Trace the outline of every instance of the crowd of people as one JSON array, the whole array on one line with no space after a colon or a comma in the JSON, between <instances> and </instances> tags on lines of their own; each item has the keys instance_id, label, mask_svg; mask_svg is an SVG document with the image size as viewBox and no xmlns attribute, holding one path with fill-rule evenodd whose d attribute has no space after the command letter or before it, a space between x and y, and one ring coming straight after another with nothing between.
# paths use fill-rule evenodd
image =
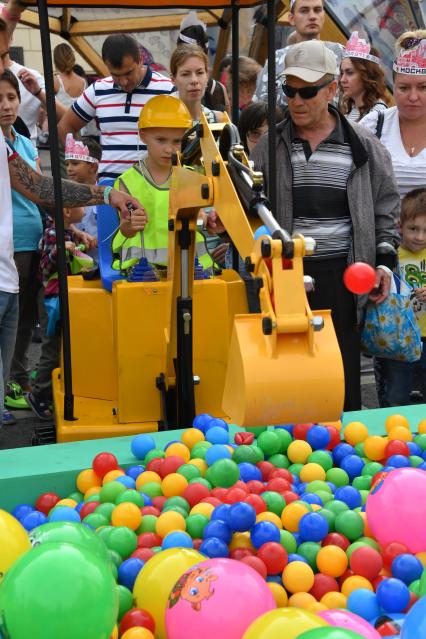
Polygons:
<instances>
[{"instance_id":1,"label":"crowd of people","mask_svg":"<svg viewBox=\"0 0 426 639\"><path fill-rule=\"evenodd\" d=\"M380 305L387 299L397 272L409 288L424 343L426 332L426 30L403 34L397 42L393 70L393 93L386 84L383 62L374 46L354 32L345 45L320 40L325 18L323 0L291 0L289 22L294 28L289 44L276 52L276 102L268 100L268 68L243 55L240 60L239 99L241 141L255 169L263 172L267 190L269 137L277 150L277 221L285 230L315 238L316 253L305 259L305 273L313 277L317 286L307 295L312 309L330 308L345 370L345 410L361 409L360 359L362 322L366 303ZM67 180L63 180L65 246L70 274L93 268L97 258L97 204L107 203L119 209L120 226L112 239L112 266L123 271L132 267L143 255L159 271L167 267L167 217L173 152L179 150L185 133L204 115L209 123L222 122L231 111L232 73L228 58L222 62L220 81L210 78L208 62L208 38L205 27L192 12L184 18L166 75L131 34L108 35L102 46L102 57L110 75L88 84L68 44L61 44L54 50L56 112ZM46 100L43 76L10 60L9 42L23 7L18 0L9 0L0 17L0 196L3 202L0 223L0 375L0 388L3 425L15 422L9 409L28 404L42 421L53 418L51 372L59 364L60 348L56 229L49 211L53 201L52 179L41 175L36 142L40 111ZM421 390L426 401L426 349L417 362L376 357L375 370L381 407L409 403L415 377L419 375ZM197 234L197 256L207 274L229 261L229 238L213 210L202 211L204 231ZM368 296L354 296L343 284L343 274L349 263L363 261L376 268L376 286ZM31 379L27 353L37 320L45 332L35 378ZM268 132L268 109L276 108L277 130Z\"/></svg>"}]
</instances>

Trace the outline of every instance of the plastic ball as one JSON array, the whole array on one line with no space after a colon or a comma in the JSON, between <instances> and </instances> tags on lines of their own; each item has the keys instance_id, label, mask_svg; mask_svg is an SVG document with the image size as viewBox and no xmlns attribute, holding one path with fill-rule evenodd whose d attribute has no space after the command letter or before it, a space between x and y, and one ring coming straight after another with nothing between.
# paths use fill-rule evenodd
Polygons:
<instances>
[{"instance_id":1,"label":"plastic ball","mask_svg":"<svg viewBox=\"0 0 426 639\"><path fill-rule=\"evenodd\" d=\"M75 509L68 506L58 506L50 512L49 517L49 522L61 521L80 522L80 517L78 513Z\"/></svg>"},{"instance_id":2,"label":"plastic ball","mask_svg":"<svg viewBox=\"0 0 426 639\"><path fill-rule=\"evenodd\" d=\"M259 547L257 556L262 560L266 567L268 575L275 575L282 573L288 562L288 554L281 544L276 542L268 542Z\"/></svg>"},{"instance_id":3,"label":"plastic ball","mask_svg":"<svg viewBox=\"0 0 426 639\"><path fill-rule=\"evenodd\" d=\"M35 528L45 524L48 520L47 516L43 513L36 511L32 511L20 520L22 525L27 531L31 531Z\"/></svg>"},{"instance_id":4,"label":"plastic ball","mask_svg":"<svg viewBox=\"0 0 426 639\"><path fill-rule=\"evenodd\" d=\"M60 497L55 493L44 493L40 495L36 501L35 506L36 510L40 511L46 515L48 515L51 509L56 505L59 500L60 502ZM18 519L20 518L16 515L15 515Z\"/></svg>"},{"instance_id":5,"label":"plastic ball","mask_svg":"<svg viewBox=\"0 0 426 639\"><path fill-rule=\"evenodd\" d=\"M329 592L321 598L321 602L329 609L342 609L346 608L347 604L347 597L340 592Z\"/></svg>"},{"instance_id":6,"label":"plastic ball","mask_svg":"<svg viewBox=\"0 0 426 639\"><path fill-rule=\"evenodd\" d=\"M327 639L380 639L380 635L366 620L351 612L346 610L328 610L321 611L317 614L331 626L328 630L328 634L319 634L317 639L322 639L322 637L327 637ZM313 635L312 639L316 639Z\"/></svg>"},{"instance_id":7,"label":"plastic ball","mask_svg":"<svg viewBox=\"0 0 426 639\"><path fill-rule=\"evenodd\" d=\"M273 582L268 582L268 586L274 598L277 608L283 608L287 606L288 602L288 597L286 592L284 588L280 584Z\"/></svg>"},{"instance_id":8,"label":"plastic ball","mask_svg":"<svg viewBox=\"0 0 426 639\"><path fill-rule=\"evenodd\" d=\"M351 292L357 294L365 294L370 292L376 285L376 273L373 267L366 263L362 262L355 262L346 268L343 277L343 281L347 289Z\"/></svg>"},{"instance_id":9,"label":"plastic ball","mask_svg":"<svg viewBox=\"0 0 426 639\"><path fill-rule=\"evenodd\" d=\"M182 442L190 451L198 443L205 440L203 433L199 430L195 428L190 428L183 431L181 436Z\"/></svg>"},{"instance_id":10,"label":"plastic ball","mask_svg":"<svg viewBox=\"0 0 426 639\"><path fill-rule=\"evenodd\" d=\"M120 635L121 637L132 628L144 628L153 633L155 632L155 621L152 615L147 610L139 608L131 608L122 618L120 622Z\"/></svg>"},{"instance_id":11,"label":"plastic ball","mask_svg":"<svg viewBox=\"0 0 426 639\"><path fill-rule=\"evenodd\" d=\"M377 600L379 605L387 612L402 612L408 606L410 599L410 592L406 584L398 579L390 578L382 581L377 588Z\"/></svg>"},{"instance_id":12,"label":"plastic ball","mask_svg":"<svg viewBox=\"0 0 426 639\"><path fill-rule=\"evenodd\" d=\"M229 459L218 459L210 468L212 484L216 487L222 487L227 488L233 486L239 478L239 468L236 463Z\"/></svg>"},{"instance_id":13,"label":"plastic ball","mask_svg":"<svg viewBox=\"0 0 426 639\"><path fill-rule=\"evenodd\" d=\"M286 590L291 593L302 592L309 592L314 584L314 573L311 567L303 562L297 561L288 564L283 571L283 584Z\"/></svg>"},{"instance_id":14,"label":"plastic ball","mask_svg":"<svg viewBox=\"0 0 426 639\"><path fill-rule=\"evenodd\" d=\"M402 626L401 639L423 639L426 635L426 598L423 597L417 602L413 606L409 611Z\"/></svg>"},{"instance_id":15,"label":"plastic ball","mask_svg":"<svg viewBox=\"0 0 426 639\"><path fill-rule=\"evenodd\" d=\"M0 555L0 584L2 578L17 559L31 549L31 543L25 528L11 515L4 510L0 510L0 546L1 550Z\"/></svg>"},{"instance_id":16,"label":"plastic ball","mask_svg":"<svg viewBox=\"0 0 426 639\"><path fill-rule=\"evenodd\" d=\"M172 548L193 548L193 542L191 537L188 533L181 531L175 531L167 534L164 538L162 544L162 549L164 550Z\"/></svg>"},{"instance_id":17,"label":"plastic ball","mask_svg":"<svg viewBox=\"0 0 426 639\"><path fill-rule=\"evenodd\" d=\"M124 586L132 591L137 576L144 565L144 561L136 558L129 558L121 563L121 564L118 568L118 583Z\"/></svg>"},{"instance_id":18,"label":"plastic ball","mask_svg":"<svg viewBox=\"0 0 426 639\"><path fill-rule=\"evenodd\" d=\"M362 442L365 442L368 437L368 428L361 422L350 422L345 428L343 432L345 440L350 444L354 446Z\"/></svg>"},{"instance_id":19,"label":"plastic ball","mask_svg":"<svg viewBox=\"0 0 426 639\"><path fill-rule=\"evenodd\" d=\"M280 531L278 527L271 522L267 521L260 521L252 528L250 536L253 545L257 550L264 544L270 542L280 542Z\"/></svg>"},{"instance_id":20,"label":"plastic ball","mask_svg":"<svg viewBox=\"0 0 426 639\"><path fill-rule=\"evenodd\" d=\"M227 431L221 427L215 426L216 427L209 428L206 433L205 437L206 441L207 441L213 444L229 444L229 435Z\"/></svg>"},{"instance_id":21,"label":"plastic ball","mask_svg":"<svg viewBox=\"0 0 426 639\"><path fill-rule=\"evenodd\" d=\"M329 531L328 521L318 513L307 513L300 519L299 526L299 533L302 539L306 541L311 541L315 542L322 541Z\"/></svg>"},{"instance_id":22,"label":"plastic ball","mask_svg":"<svg viewBox=\"0 0 426 639\"><path fill-rule=\"evenodd\" d=\"M350 557L350 566L354 573L364 577L371 581L373 581L379 574L383 566L383 561L379 552L368 546L364 546L353 551Z\"/></svg>"},{"instance_id":23,"label":"plastic ball","mask_svg":"<svg viewBox=\"0 0 426 639\"><path fill-rule=\"evenodd\" d=\"M168 446L166 450L166 457L172 456L176 456L182 458L186 464L189 462L191 453L187 446L180 442L176 442Z\"/></svg>"},{"instance_id":24,"label":"plastic ball","mask_svg":"<svg viewBox=\"0 0 426 639\"><path fill-rule=\"evenodd\" d=\"M149 435L145 434L139 434L134 437L131 442L131 451L134 456L138 459L144 459L150 450L155 449L156 445L154 438Z\"/></svg>"},{"instance_id":25,"label":"plastic ball","mask_svg":"<svg viewBox=\"0 0 426 639\"><path fill-rule=\"evenodd\" d=\"M309 429L307 433L306 439L308 443L314 450L326 448L330 442L331 437L330 433L325 426L317 425Z\"/></svg>"},{"instance_id":26,"label":"plastic ball","mask_svg":"<svg viewBox=\"0 0 426 639\"><path fill-rule=\"evenodd\" d=\"M222 540L227 544L229 544L231 540L232 536L232 530L225 521L218 519L213 519L208 523L204 529L203 534L203 538L207 539L210 537L214 537Z\"/></svg>"},{"instance_id":27,"label":"plastic ball","mask_svg":"<svg viewBox=\"0 0 426 639\"><path fill-rule=\"evenodd\" d=\"M362 517L354 511L348 511L339 513L336 517L335 522L335 527L336 531L342 534L351 541L355 541L364 534L364 523Z\"/></svg>"},{"instance_id":28,"label":"plastic ball","mask_svg":"<svg viewBox=\"0 0 426 639\"><path fill-rule=\"evenodd\" d=\"M285 637L287 639L297 639L304 633L310 630L324 627L328 629L328 624L317 615L310 611L296 608L284 607L268 613L260 617L252 624L244 635L242 639L280 639Z\"/></svg>"},{"instance_id":29,"label":"plastic ball","mask_svg":"<svg viewBox=\"0 0 426 639\"><path fill-rule=\"evenodd\" d=\"M205 460L210 467L217 461L222 459L226 459L230 460L232 455L227 446L220 444L213 444L206 452L205 456Z\"/></svg>"},{"instance_id":30,"label":"plastic ball","mask_svg":"<svg viewBox=\"0 0 426 639\"><path fill-rule=\"evenodd\" d=\"M288 607L294 607L300 609L308 610L316 603L316 599L312 594L304 592L298 592L290 596L288 603Z\"/></svg>"},{"instance_id":31,"label":"plastic ball","mask_svg":"<svg viewBox=\"0 0 426 639\"><path fill-rule=\"evenodd\" d=\"M307 442L300 440L294 440L289 446L287 450L287 456L289 460L293 463L300 463L305 464L309 456L312 452L312 448Z\"/></svg>"},{"instance_id":32,"label":"plastic ball","mask_svg":"<svg viewBox=\"0 0 426 639\"><path fill-rule=\"evenodd\" d=\"M352 592L359 589L365 589L373 591L373 587L371 583L365 578L357 575L353 575L345 579L341 587L341 591L344 596L349 597Z\"/></svg>"},{"instance_id":33,"label":"plastic ball","mask_svg":"<svg viewBox=\"0 0 426 639\"><path fill-rule=\"evenodd\" d=\"M340 466L348 475L351 480L360 475L361 475L363 468L365 464L363 460L359 456L355 455L347 455L341 460Z\"/></svg>"},{"instance_id":34,"label":"plastic ball","mask_svg":"<svg viewBox=\"0 0 426 639\"><path fill-rule=\"evenodd\" d=\"M87 490L93 487L101 484L101 479L96 473L93 469L88 469L81 471L77 477L76 484L79 491L84 494Z\"/></svg>"},{"instance_id":35,"label":"plastic ball","mask_svg":"<svg viewBox=\"0 0 426 639\"><path fill-rule=\"evenodd\" d=\"M360 492L352 486L344 486L338 488L335 493L335 499L343 502L347 504L350 509L354 509L362 505L362 500Z\"/></svg>"},{"instance_id":36,"label":"plastic ball","mask_svg":"<svg viewBox=\"0 0 426 639\"><path fill-rule=\"evenodd\" d=\"M92 466L94 471L98 477L103 478L106 473L112 470L118 469L118 462L116 457L112 453L104 452L96 455L92 462Z\"/></svg>"},{"instance_id":37,"label":"plastic ball","mask_svg":"<svg viewBox=\"0 0 426 639\"><path fill-rule=\"evenodd\" d=\"M142 515L139 507L135 504L131 502L125 502L116 506L112 512L111 519L112 526L125 526L133 530L137 530L142 520Z\"/></svg>"},{"instance_id":38,"label":"plastic ball","mask_svg":"<svg viewBox=\"0 0 426 639\"><path fill-rule=\"evenodd\" d=\"M402 426L406 428L406 429L410 429L410 425L408 420L405 416L397 414L393 414L388 416L385 421L385 428L388 433L395 427Z\"/></svg>"},{"instance_id":39,"label":"plastic ball","mask_svg":"<svg viewBox=\"0 0 426 639\"><path fill-rule=\"evenodd\" d=\"M149 629L138 626L136 626L131 628L121 635L121 639L155 639L154 635Z\"/></svg>"},{"instance_id":40,"label":"plastic ball","mask_svg":"<svg viewBox=\"0 0 426 639\"><path fill-rule=\"evenodd\" d=\"M373 619L379 615L381 610L377 600L376 594L370 590L360 588L362 589L355 590L349 595L347 603L348 609L353 613L369 621Z\"/></svg>"},{"instance_id":41,"label":"plastic ball","mask_svg":"<svg viewBox=\"0 0 426 639\"><path fill-rule=\"evenodd\" d=\"M291 503L285 507L282 513L281 518L283 524L286 530L293 532L297 532L299 528L299 524L302 517L309 512L308 506L299 502L297 503Z\"/></svg>"},{"instance_id":42,"label":"plastic ball","mask_svg":"<svg viewBox=\"0 0 426 639\"><path fill-rule=\"evenodd\" d=\"M256 519L256 510L249 504L241 502L243 503L232 504L226 514L226 520L231 529L238 532L249 531L255 525Z\"/></svg>"},{"instance_id":43,"label":"plastic ball","mask_svg":"<svg viewBox=\"0 0 426 639\"><path fill-rule=\"evenodd\" d=\"M375 461L379 461L384 458L385 450L387 443L387 439L378 435L368 436L364 443L364 452L366 456L371 460Z\"/></svg>"},{"instance_id":44,"label":"plastic ball","mask_svg":"<svg viewBox=\"0 0 426 639\"><path fill-rule=\"evenodd\" d=\"M310 482L316 480L326 480L326 472L323 467L316 463L308 463L303 466L299 476L302 482Z\"/></svg>"},{"instance_id":45,"label":"plastic ball","mask_svg":"<svg viewBox=\"0 0 426 639\"><path fill-rule=\"evenodd\" d=\"M229 557L229 549L227 543L222 539L215 537L210 537L203 540L199 548L200 553L201 553L208 557L213 558L225 558Z\"/></svg>"}]
</instances>

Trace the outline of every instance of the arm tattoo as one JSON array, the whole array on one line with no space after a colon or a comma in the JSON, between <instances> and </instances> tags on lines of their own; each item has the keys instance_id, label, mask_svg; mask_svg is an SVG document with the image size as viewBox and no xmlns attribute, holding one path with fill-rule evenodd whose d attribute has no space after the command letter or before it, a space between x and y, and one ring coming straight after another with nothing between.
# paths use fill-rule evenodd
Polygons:
<instances>
[{"instance_id":1,"label":"arm tattoo","mask_svg":"<svg viewBox=\"0 0 426 639\"><path fill-rule=\"evenodd\" d=\"M46 176L42 176L35 171L18 155L9 162L11 181L12 187L17 191L30 200L45 207L50 208L54 207L55 199L54 195L53 178ZM63 205L66 207L82 207L90 205L103 204L104 200L103 195L104 187L80 184L66 180L62 180L62 189Z\"/></svg>"}]
</instances>

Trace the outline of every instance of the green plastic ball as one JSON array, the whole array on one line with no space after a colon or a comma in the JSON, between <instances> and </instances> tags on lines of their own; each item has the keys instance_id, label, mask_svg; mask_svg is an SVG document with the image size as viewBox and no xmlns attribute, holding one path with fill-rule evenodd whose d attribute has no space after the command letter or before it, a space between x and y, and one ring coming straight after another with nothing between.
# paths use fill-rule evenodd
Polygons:
<instances>
[{"instance_id":1,"label":"green plastic ball","mask_svg":"<svg viewBox=\"0 0 426 639\"><path fill-rule=\"evenodd\" d=\"M215 461L209 469L211 472L212 484L216 487L228 488L234 485L239 478L240 474L238 465L232 460L223 458Z\"/></svg>"},{"instance_id":2,"label":"green plastic ball","mask_svg":"<svg viewBox=\"0 0 426 639\"><path fill-rule=\"evenodd\" d=\"M336 532L338 532L346 536L349 541L357 541L364 533L364 522L361 516L355 512L349 510L345 512L342 512L336 516L335 525Z\"/></svg>"}]
</instances>

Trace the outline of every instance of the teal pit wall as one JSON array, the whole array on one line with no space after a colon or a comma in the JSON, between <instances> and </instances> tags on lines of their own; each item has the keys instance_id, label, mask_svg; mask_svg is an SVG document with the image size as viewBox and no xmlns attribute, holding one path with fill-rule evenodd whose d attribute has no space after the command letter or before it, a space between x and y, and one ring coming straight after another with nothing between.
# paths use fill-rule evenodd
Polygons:
<instances>
[{"instance_id":1,"label":"teal pit wall","mask_svg":"<svg viewBox=\"0 0 426 639\"><path fill-rule=\"evenodd\" d=\"M139 462L131 455L130 444L133 436L127 436L42 446L3 450L0 451L0 508L9 511L19 504L26 503L33 504L39 495L45 492L55 492L62 497L66 497L76 490L75 483L77 475L81 470L91 467L93 458L100 452L113 452L117 458L120 466L125 469ZM419 422L426 417L426 403L418 405L359 411L345 413L343 417L343 426L353 421L360 421L368 427L370 434L383 434L385 430L385 420L389 415L402 414L409 420L412 432L416 432ZM170 441L180 439L181 431L171 431L151 433L158 447L162 447ZM230 432L233 437L238 430L245 430L230 425Z\"/></svg>"}]
</instances>

